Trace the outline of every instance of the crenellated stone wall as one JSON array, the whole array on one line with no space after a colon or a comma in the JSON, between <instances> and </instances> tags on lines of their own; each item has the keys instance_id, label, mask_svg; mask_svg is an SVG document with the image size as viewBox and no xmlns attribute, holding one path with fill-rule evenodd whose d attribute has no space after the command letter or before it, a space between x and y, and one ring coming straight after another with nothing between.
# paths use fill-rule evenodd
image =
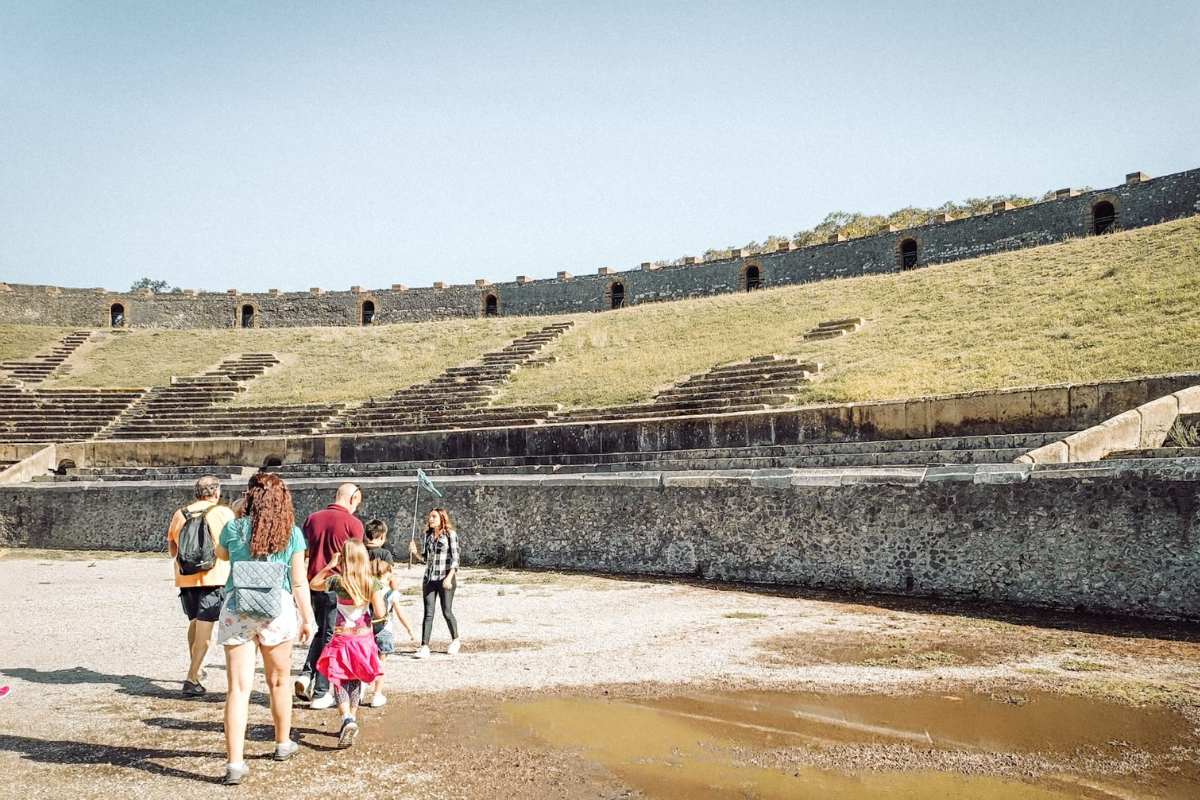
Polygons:
<instances>
[{"instance_id":1,"label":"crenellated stone wall","mask_svg":"<svg viewBox=\"0 0 1200 800\"><path fill-rule=\"evenodd\" d=\"M1121 186L1086 192L1063 190L1053 199L1014 209L1000 205L990 213L808 247L669 267L616 271L601 267L596 274L573 276L563 272L554 278L533 280L521 275L515 281L407 289L401 286L372 290L243 293L239 292L116 293L103 290L0 284L0 322L108 328L114 304L119 304L127 327L212 328L241 326L245 308L252 327L345 326L364 324L363 304L371 303L374 323L403 322L483 316L492 297L499 315L541 315L609 310L618 302L631 305L743 291L747 285L747 271L757 271L761 287L768 287L900 271L902 244L910 239L915 245L917 268L1095 234L1095 206L1109 202L1115 211L1114 229L1134 229L1200 213L1200 168L1152 179L1132 172Z\"/></svg>"}]
</instances>

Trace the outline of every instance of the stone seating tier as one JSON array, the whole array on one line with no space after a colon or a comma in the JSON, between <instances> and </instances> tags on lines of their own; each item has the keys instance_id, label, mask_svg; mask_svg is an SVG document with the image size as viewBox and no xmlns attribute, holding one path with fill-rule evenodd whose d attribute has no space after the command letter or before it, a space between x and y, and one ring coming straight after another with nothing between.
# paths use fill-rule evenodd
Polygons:
<instances>
[{"instance_id":1,"label":"stone seating tier","mask_svg":"<svg viewBox=\"0 0 1200 800\"><path fill-rule=\"evenodd\" d=\"M945 437L922 439L837 442L644 452L427 460L349 464L289 464L271 469L289 479L313 478L328 479L412 474L419 468L433 475L573 473L598 472L656 471L924 465L928 466L1010 462L1021 452L1066 437L1070 432ZM45 480L191 480L197 474L235 470L239 467L210 466L206 467L168 467L69 469L67 476Z\"/></svg>"},{"instance_id":2,"label":"stone seating tier","mask_svg":"<svg viewBox=\"0 0 1200 800\"><path fill-rule=\"evenodd\" d=\"M42 382L52 375L74 352L77 348L91 338L91 331L76 331L64 337L48 353L36 355L26 360L12 360L0 363L0 371L9 372L9 377L32 383Z\"/></svg>"}]
</instances>

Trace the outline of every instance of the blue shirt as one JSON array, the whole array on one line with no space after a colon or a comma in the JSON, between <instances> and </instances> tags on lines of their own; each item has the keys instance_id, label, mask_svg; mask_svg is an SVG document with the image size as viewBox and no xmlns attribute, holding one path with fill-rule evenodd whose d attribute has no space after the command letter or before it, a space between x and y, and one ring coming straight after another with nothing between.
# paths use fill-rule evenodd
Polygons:
<instances>
[{"instance_id":1,"label":"blue shirt","mask_svg":"<svg viewBox=\"0 0 1200 800\"><path fill-rule=\"evenodd\" d=\"M221 546L228 550L230 563L254 559L250 552L249 545L252 529L252 520L249 515L229 521L222 531L219 540ZM303 553L306 548L306 541L299 526L293 526L289 541L282 551L268 555L265 560L271 562L279 562L290 565L293 556L297 552ZM282 588L289 593L292 588L290 566L285 570ZM226 590L232 590L232 574L226 583Z\"/></svg>"}]
</instances>

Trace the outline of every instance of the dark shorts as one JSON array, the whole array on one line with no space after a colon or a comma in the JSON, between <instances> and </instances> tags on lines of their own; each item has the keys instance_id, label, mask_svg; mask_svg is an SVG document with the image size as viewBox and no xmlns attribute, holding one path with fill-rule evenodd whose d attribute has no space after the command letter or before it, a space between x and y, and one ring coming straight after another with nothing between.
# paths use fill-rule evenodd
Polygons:
<instances>
[{"instance_id":1,"label":"dark shorts","mask_svg":"<svg viewBox=\"0 0 1200 800\"><path fill-rule=\"evenodd\" d=\"M190 587L180 588L179 595L183 610L189 620L197 620L207 622L217 622L224 599L224 586L215 587Z\"/></svg>"}]
</instances>

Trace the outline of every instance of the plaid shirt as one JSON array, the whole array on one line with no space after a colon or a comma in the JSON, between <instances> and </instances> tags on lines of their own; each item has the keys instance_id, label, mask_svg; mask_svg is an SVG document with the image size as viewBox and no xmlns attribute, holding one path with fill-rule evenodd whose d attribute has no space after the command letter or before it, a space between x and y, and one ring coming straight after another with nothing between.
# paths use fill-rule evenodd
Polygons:
<instances>
[{"instance_id":1,"label":"plaid shirt","mask_svg":"<svg viewBox=\"0 0 1200 800\"><path fill-rule=\"evenodd\" d=\"M436 540L431 530L426 532L424 540L423 556L426 563L424 581L435 581L444 579L449 571L459 569L459 551L456 531L450 530Z\"/></svg>"}]
</instances>

